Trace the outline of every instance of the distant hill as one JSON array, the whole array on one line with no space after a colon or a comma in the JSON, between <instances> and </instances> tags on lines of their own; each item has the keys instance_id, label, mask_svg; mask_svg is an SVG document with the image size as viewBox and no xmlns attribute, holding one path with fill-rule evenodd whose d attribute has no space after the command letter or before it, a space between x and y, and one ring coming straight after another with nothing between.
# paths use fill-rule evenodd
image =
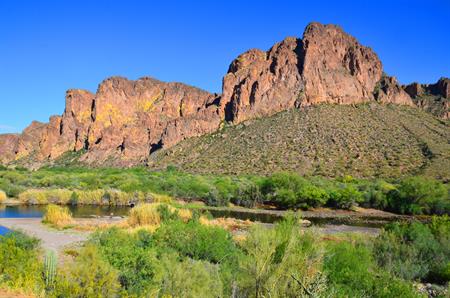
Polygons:
<instances>
[{"instance_id":1,"label":"distant hill","mask_svg":"<svg viewBox=\"0 0 450 298\"><path fill-rule=\"evenodd\" d=\"M307 175L341 176L348 174L357 177L398 177L413 174L423 174L446 180L450 180L450 131L448 123L416 108L394 105L369 104L347 105L321 105L300 109L293 109L279 113L273 116L245 122L235 126L231 126L214 133L186 140L169 149L160 151L152 156L150 167L163 168L173 165L190 172L207 173L247 174L258 173L270 174L276 171L288 170Z\"/></svg>"},{"instance_id":2,"label":"distant hill","mask_svg":"<svg viewBox=\"0 0 450 298\"><path fill-rule=\"evenodd\" d=\"M224 165L222 171L233 172L249 171L268 172L274 169L290 167L298 172L334 175L346 169L359 175L399 175L416 171L430 171L443 177L448 168L448 155L444 155L449 139L447 134L450 102L450 79L442 78L435 84L424 85L417 83L401 87L396 79L384 73L381 61L372 49L361 44L338 26L311 23L305 29L302 37L287 37L266 51L252 49L238 56L230 65L223 79L222 94L214 94L181 83L160 81L146 76L135 81L120 77L112 77L101 82L96 93L78 89L67 90L64 114L50 117L49 123L33 122L20 134L0 135L0 163L6 165L21 165L32 168L75 161L90 166L103 166L128 167L155 163L154 156L158 156L184 141L179 147L200 139L188 139L205 136L199 140L206 140L212 135L222 135L222 126L238 126L224 130L232 132L254 120L255 130L219 156L207 158L196 154L201 148L192 149L192 156L185 156L182 160L190 160L193 168L201 169L200 162L225 157L245 164L235 164L235 170ZM260 135L260 140L255 139L259 134L270 132L274 135ZM447 169L437 169L436 162ZM256 151L253 156L244 150ZM212 172L218 165L210 164ZM161 165L170 163L161 159ZM365 104L373 107L365 110ZM252 128L252 123L245 130Z\"/></svg>"}]
</instances>

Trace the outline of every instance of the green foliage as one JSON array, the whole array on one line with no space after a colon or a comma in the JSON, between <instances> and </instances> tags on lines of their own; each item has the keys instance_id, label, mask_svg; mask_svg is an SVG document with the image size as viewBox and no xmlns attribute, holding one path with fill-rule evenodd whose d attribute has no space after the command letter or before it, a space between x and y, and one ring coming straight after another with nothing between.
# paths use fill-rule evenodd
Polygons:
<instances>
[{"instance_id":1,"label":"green foliage","mask_svg":"<svg viewBox=\"0 0 450 298\"><path fill-rule=\"evenodd\" d=\"M4 286L15 289L22 289L32 293L39 293L44 289L44 284L41 276L42 264L38 260L38 249L39 241L24 234L19 232L12 232L0 237L0 286Z\"/></svg>"},{"instance_id":2,"label":"green foliage","mask_svg":"<svg viewBox=\"0 0 450 298\"><path fill-rule=\"evenodd\" d=\"M165 257L162 261L162 265L164 268L164 273L161 286L160 296L165 297L187 297L185 298L209 297L213 298L218 297L222 297L222 290L223 286L220 277L219 266L205 261L198 261L190 259L183 260L181 262L175 258Z\"/></svg>"},{"instance_id":3,"label":"green foliage","mask_svg":"<svg viewBox=\"0 0 450 298\"><path fill-rule=\"evenodd\" d=\"M55 281L57 263L57 259L55 254L53 251L49 251L45 257L44 262L44 279L46 288L49 289L53 288Z\"/></svg>"},{"instance_id":4,"label":"green foliage","mask_svg":"<svg viewBox=\"0 0 450 298\"><path fill-rule=\"evenodd\" d=\"M278 224L274 229L268 230L258 226L254 227L242 245L244 255L240 260L240 273L237 292L240 296L249 297L319 297L326 290L326 278L321 272L323 252L321 244L310 234L302 234L298 227L295 218L291 217Z\"/></svg>"},{"instance_id":5,"label":"green foliage","mask_svg":"<svg viewBox=\"0 0 450 298\"><path fill-rule=\"evenodd\" d=\"M329 289L330 295L335 297L419 297L411 285L401 280L393 277L377 268L370 251L365 245L348 242L341 242L337 243L329 243L324 265L325 271L328 275Z\"/></svg>"},{"instance_id":6,"label":"green foliage","mask_svg":"<svg viewBox=\"0 0 450 298\"><path fill-rule=\"evenodd\" d=\"M120 285L118 281L118 275L116 270L103 260L94 246L88 246L83 248L73 263L66 264L58 273L57 281L54 290L49 292L47 296L60 298L67 297L119 297Z\"/></svg>"},{"instance_id":7,"label":"green foliage","mask_svg":"<svg viewBox=\"0 0 450 298\"><path fill-rule=\"evenodd\" d=\"M438 282L443 283L450 281L450 277L448 270L450 262L450 221L448 217L438 219L434 218L430 225L425 225L417 222L409 223L397 223L386 226L384 230L375 241L374 246L374 253L378 264L396 276L409 280L420 279L424 281Z\"/></svg>"},{"instance_id":8,"label":"green foliage","mask_svg":"<svg viewBox=\"0 0 450 298\"><path fill-rule=\"evenodd\" d=\"M190 221L186 224L181 221L171 221L161 226L154 234L154 238L158 246L172 249L183 256L198 260L203 260L215 263L220 263L227 260L234 261L238 253L237 248L233 241L230 233L219 227L201 225L198 221Z\"/></svg>"},{"instance_id":9,"label":"green foliage","mask_svg":"<svg viewBox=\"0 0 450 298\"><path fill-rule=\"evenodd\" d=\"M149 295L155 291L160 282L159 277L161 269L157 256L156 251L153 246L153 237L147 232L142 231L138 234L132 235L118 229L111 229L104 232L100 232L95 234L92 239L92 243L95 244L101 254L110 265L118 271L118 278L122 287L129 293L140 297L142 296Z\"/></svg>"},{"instance_id":10,"label":"green foliage","mask_svg":"<svg viewBox=\"0 0 450 298\"><path fill-rule=\"evenodd\" d=\"M449 188L440 182L430 178L420 177L411 177L402 180L396 190L391 191L389 205L392 210L404 214L450 214L450 205Z\"/></svg>"}]
</instances>

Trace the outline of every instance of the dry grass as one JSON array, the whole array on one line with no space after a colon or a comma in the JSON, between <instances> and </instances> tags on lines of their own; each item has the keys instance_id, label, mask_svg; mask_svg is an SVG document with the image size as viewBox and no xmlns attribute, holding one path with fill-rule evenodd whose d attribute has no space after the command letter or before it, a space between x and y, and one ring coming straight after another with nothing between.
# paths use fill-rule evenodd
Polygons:
<instances>
[{"instance_id":1,"label":"dry grass","mask_svg":"<svg viewBox=\"0 0 450 298\"><path fill-rule=\"evenodd\" d=\"M158 209L161 204L157 203L150 204L141 204L131 209L128 219L128 224L132 227L150 225L159 225L161 222L161 217L158 211Z\"/></svg>"},{"instance_id":2,"label":"dry grass","mask_svg":"<svg viewBox=\"0 0 450 298\"><path fill-rule=\"evenodd\" d=\"M173 198L171 196L163 194L149 193L149 195L151 198L153 203L162 203L169 204L173 202Z\"/></svg>"},{"instance_id":3,"label":"dry grass","mask_svg":"<svg viewBox=\"0 0 450 298\"><path fill-rule=\"evenodd\" d=\"M0 290L0 297L9 298L35 298L36 296L34 294L26 293L21 290L14 290L6 288L1 287Z\"/></svg>"},{"instance_id":4,"label":"dry grass","mask_svg":"<svg viewBox=\"0 0 450 298\"><path fill-rule=\"evenodd\" d=\"M6 201L7 197L5 192L1 190L0 191L0 204L4 203Z\"/></svg>"},{"instance_id":5,"label":"dry grass","mask_svg":"<svg viewBox=\"0 0 450 298\"><path fill-rule=\"evenodd\" d=\"M214 226L218 226L223 228L229 231L235 231L248 229L248 228L254 223L249 220L241 220L233 218L217 218L210 220L203 216L199 217L199 222L204 225Z\"/></svg>"},{"instance_id":6,"label":"dry grass","mask_svg":"<svg viewBox=\"0 0 450 298\"><path fill-rule=\"evenodd\" d=\"M136 227L151 226L149 227L159 226L162 220L161 215L159 211L161 206L166 206L171 214L176 214L181 220L185 222L189 221L192 217L192 212L187 209L178 209L170 205L163 204L159 203L145 203L137 206L130 210L129 216L127 222L130 227Z\"/></svg>"},{"instance_id":7,"label":"dry grass","mask_svg":"<svg viewBox=\"0 0 450 298\"><path fill-rule=\"evenodd\" d=\"M57 228L65 228L73 224L73 220L71 214L68 209L68 208L55 205L52 204L47 206L45 214L43 218L43 223L49 224Z\"/></svg>"}]
</instances>

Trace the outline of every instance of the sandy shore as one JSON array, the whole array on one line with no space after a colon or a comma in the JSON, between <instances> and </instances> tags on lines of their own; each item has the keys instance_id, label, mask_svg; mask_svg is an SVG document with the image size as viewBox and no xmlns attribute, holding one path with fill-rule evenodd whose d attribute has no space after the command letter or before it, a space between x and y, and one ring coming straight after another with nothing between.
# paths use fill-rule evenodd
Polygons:
<instances>
[{"instance_id":1,"label":"sandy shore","mask_svg":"<svg viewBox=\"0 0 450 298\"><path fill-rule=\"evenodd\" d=\"M42 248L46 250L52 250L57 253L61 251L64 247L85 241L88 237L90 233L89 231L59 230L54 229L42 224L40 218L0 218L0 225L10 229L20 230L29 235L40 239Z\"/></svg>"}]
</instances>

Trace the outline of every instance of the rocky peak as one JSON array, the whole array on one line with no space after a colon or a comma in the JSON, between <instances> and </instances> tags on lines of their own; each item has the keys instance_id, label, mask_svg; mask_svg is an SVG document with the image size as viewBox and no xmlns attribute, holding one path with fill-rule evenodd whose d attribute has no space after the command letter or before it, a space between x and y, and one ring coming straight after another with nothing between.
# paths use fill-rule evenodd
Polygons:
<instances>
[{"instance_id":1,"label":"rocky peak","mask_svg":"<svg viewBox=\"0 0 450 298\"><path fill-rule=\"evenodd\" d=\"M162 148L167 148L187 138L198 136L218 130L224 120L235 124L251 119L268 116L292 108L323 103L348 104L374 101L407 105L416 105L444 118L448 116L448 100L450 89L449 79L444 78L432 85L415 84L402 88L394 77L383 76L382 64L375 53L337 26L311 23L306 28L301 39L296 37L289 37L276 44L267 51L252 49L238 56L230 65L227 73L223 79L222 95L213 94L197 88L180 83L167 83L148 77L132 80L121 77L111 77L100 83L95 94L85 90L75 89L68 90L66 94L66 107L62 116L51 117L48 124L34 122L20 135L0 135L0 162L4 163L26 157L43 162L56 159L66 152L84 150L81 160L89 164L127 166L146 163L152 153ZM421 95L430 94L439 94L439 108Z\"/></svg>"}]
</instances>

